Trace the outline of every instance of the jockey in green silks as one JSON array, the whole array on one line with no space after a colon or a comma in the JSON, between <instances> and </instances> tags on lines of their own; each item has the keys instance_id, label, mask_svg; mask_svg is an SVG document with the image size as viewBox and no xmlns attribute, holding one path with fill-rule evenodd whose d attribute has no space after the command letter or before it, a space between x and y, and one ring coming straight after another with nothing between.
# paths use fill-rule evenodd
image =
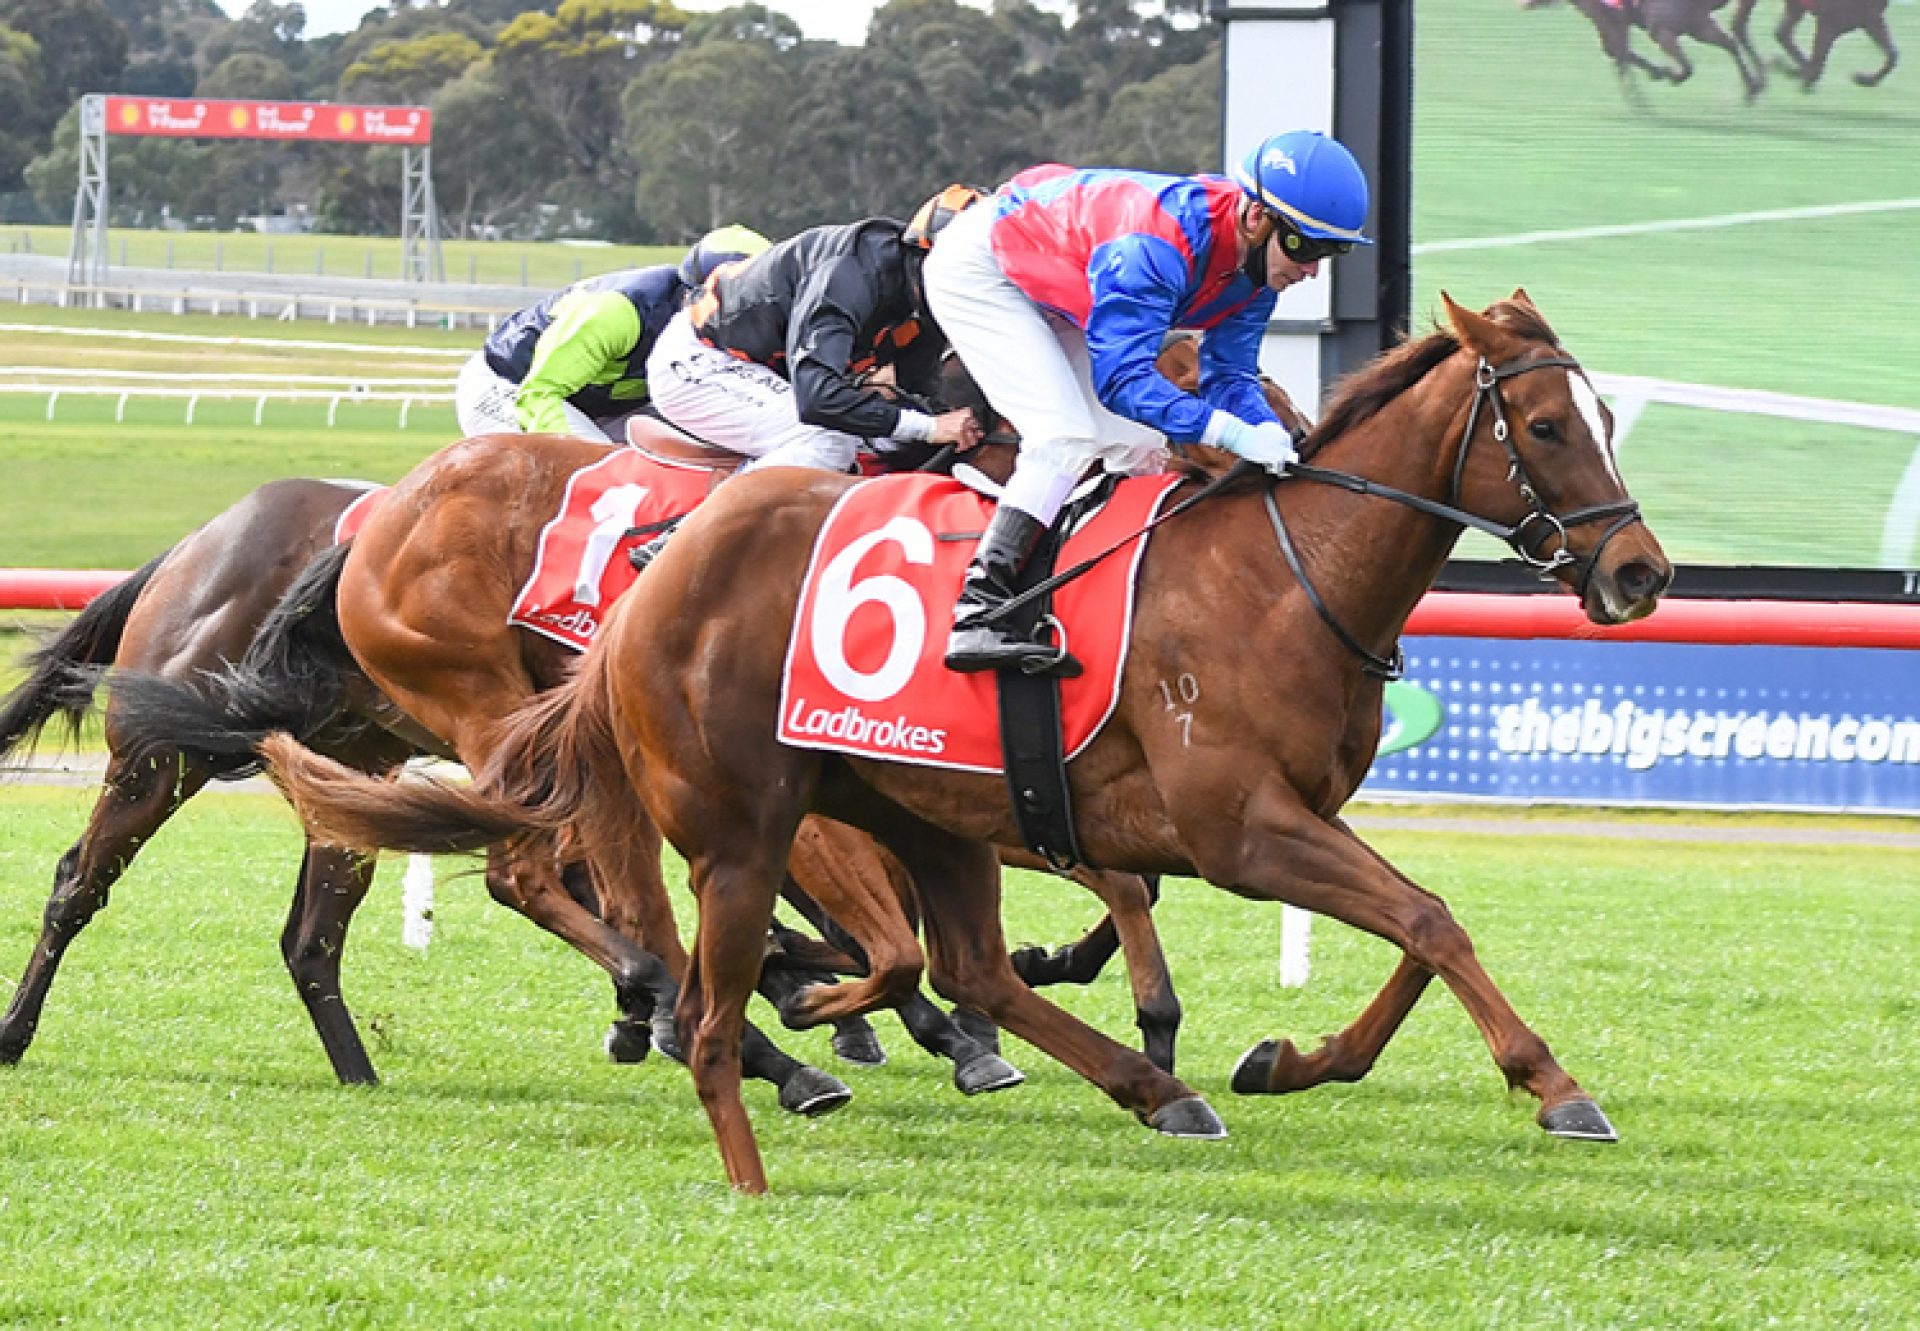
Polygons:
<instances>
[{"instance_id":1,"label":"jockey in green silks","mask_svg":"<svg viewBox=\"0 0 1920 1331\"><path fill-rule=\"evenodd\" d=\"M649 401L645 364L662 329L716 267L764 252L771 242L750 228L733 224L707 233L678 264L618 271L580 281L504 319L463 367L456 384L455 407L463 435L524 432L569 434L605 442L623 441L626 418Z\"/></svg>"}]
</instances>

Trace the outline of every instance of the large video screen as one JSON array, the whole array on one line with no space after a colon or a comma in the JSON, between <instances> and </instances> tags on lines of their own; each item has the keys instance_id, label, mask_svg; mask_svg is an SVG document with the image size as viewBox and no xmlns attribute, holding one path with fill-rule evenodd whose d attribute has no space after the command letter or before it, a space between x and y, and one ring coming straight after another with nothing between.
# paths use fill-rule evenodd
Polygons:
<instances>
[{"instance_id":1,"label":"large video screen","mask_svg":"<svg viewBox=\"0 0 1920 1331\"><path fill-rule=\"evenodd\" d=\"M1683 564L1898 570L1920 567L1920 4L1906 0L1731 0L1711 12L1724 25L1746 4L1765 83L1753 97L1731 53L1682 38L1692 77L1677 83L1616 69L1599 34L1635 9L1688 9L1685 0L1584 0L1520 8L1513 0L1439 1L1416 6L1413 199L1414 331L1430 327L1443 289L1476 308L1523 286L1597 381L1614 412L1621 469L1670 555ZM1881 15L1910 62L1865 87L1887 57L1863 31L1842 35L1814 87L1790 73L1775 31L1789 12L1801 13L1794 41L1806 53L1825 13ZM1634 55L1671 70L1672 59L1637 29L1628 36ZM1461 544L1462 559L1502 559L1505 549L1478 537Z\"/></svg>"}]
</instances>

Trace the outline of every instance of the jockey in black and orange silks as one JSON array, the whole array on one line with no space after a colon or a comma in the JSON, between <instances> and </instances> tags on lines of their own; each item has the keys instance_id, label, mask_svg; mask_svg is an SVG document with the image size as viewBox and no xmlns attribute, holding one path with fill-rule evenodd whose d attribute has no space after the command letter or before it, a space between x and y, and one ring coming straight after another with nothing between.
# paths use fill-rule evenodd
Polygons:
<instances>
[{"instance_id":1,"label":"jockey in black and orange silks","mask_svg":"<svg viewBox=\"0 0 1920 1331\"><path fill-rule=\"evenodd\" d=\"M743 263L723 267L662 335L646 367L656 406L665 418L705 441L753 458L752 466L796 465L847 471L863 447L882 452L906 443L971 446L981 435L972 414L962 409L937 416L899 405L855 381L860 371L891 366L899 389L930 396L946 340L922 306L919 275L926 242L911 224L876 218L810 229Z\"/></svg>"}]
</instances>

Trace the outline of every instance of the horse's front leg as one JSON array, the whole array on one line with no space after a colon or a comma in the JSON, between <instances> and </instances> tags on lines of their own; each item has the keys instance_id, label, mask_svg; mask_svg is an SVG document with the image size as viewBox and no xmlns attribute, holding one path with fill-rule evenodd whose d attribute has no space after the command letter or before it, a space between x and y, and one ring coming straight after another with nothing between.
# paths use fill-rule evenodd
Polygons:
<instances>
[{"instance_id":1,"label":"horse's front leg","mask_svg":"<svg viewBox=\"0 0 1920 1331\"><path fill-rule=\"evenodd\" d=\"M1237 825L1213 824L1189 840L1196 848L1196 865L1208 880L1250 897L1286 902L1339 920L1394 943L1406 954L1404 962L1360 1019L1311 1059L1263 1059L1259 1047L1242 1064L1236 1090L1262 1077L1334 1076L1366 1071L1425 987L1425 972L1439 975L1465 1006L1510 1086L1523 1088L1540 1100L1539 1124L1557 1136L1614 1141L1614 1128L1584 1090L1557 1063L1544 1041L1527 1027L1479 963L1470 939L1439 897L1418 887L1339 823L1322 820L1301 807L1289 792L1269 791L1251 797Z\"/></svg>"},{"instance_id":2,"label":"horse's front leg","mask_svg":"<svg viewBox=\"0 0 1920 1331\"><path fill-rule=\"evenodd\" d=\"M1649 34L1656 45L1673 63L1661 76L1676 85L1686 82L1693 75L1693 68L1681 48L1676 34L1664 31Z\"/></svg>"},{"instance_id":3,"label":"horse's front leg","mask_svg":"<svg viewBox=\"0 0 1920 1331\"><path fill-rule=\"evenodd\" d=\"M1151 911L1158 898L1158 881L1131 874L1079 869L1069 875L1105 902L1125 958L1145 1054L1155 1066L1170 1074L1174 1069L1176 1040L1182 1012Z\"/></svg>"},{"instance_id":4,"label":"horse's front leg","mask_svg":"<svg viewBox=\"0 0 1920 1331\"><path fill-rule=\"evenodd\" d=\"M1787 54L1788 63L1779 66L1782 72L1805 83L1808 79L1809 61L1807 56L1798 46L1795 40L1795 33L1804 12L1798 5L1789 1L1785 13L1775 30L1776 41Z\"/></svg>"},{"instance_id":5,"label":"horse's front leg","mask_svg":"<svg viewBox=\"0 0 1920 1331\"><path fill-rule=\"evenodd\" d=\"M1885 60L1879 70L1869 73L1857 73L1852 76L1855 83L1863 87L1874 87L1886 78L1898 63L1898 50L1891 36L1890 30L1883 16L1862 25L1861 29L1882 51Z\"/></svg>"},{"instance_id":6,"label":"horse's front leg","mask_svg":"<svg viewBox=\"0 0 1920 1331\"><path fill-rule=\"evenodd\" d=\"M1836 25L1823 17L1817 18L1813 49L1809 54L1804 72L1805 78L1804 89L1811 92L1822 76L1832 49L1840 34Z\"/></svg>"}]
</instances>

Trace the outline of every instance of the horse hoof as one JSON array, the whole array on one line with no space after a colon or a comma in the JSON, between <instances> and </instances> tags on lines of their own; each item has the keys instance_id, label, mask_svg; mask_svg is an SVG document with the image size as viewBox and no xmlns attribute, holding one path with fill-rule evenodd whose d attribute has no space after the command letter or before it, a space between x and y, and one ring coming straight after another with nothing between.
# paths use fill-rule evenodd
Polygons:
<instances>
[{"instance_id":1,"label":"horse hoof","mask_svg":"<svg viewBox=\"0 0 1920 1331\"><path fill-rule=\"evenodd\" d=\"M951 1014L953 1020L962 1032L989 1052L1000 1053L999 1029L987 1016L974 1010L955 1006Z\"/></svg>"},{"instance_id":2,"label":"horse hoof","mask_svg":"<svg viewBox=\"0 0 1920 1331\"><path fill-rule=\"evenodd\" d=\"M1205 1101L1196 1095L1169 1103L1148 1118L1146 1124L1163 1135L1185 1139L1218 1140L1226 1138L1227 1130L1223 1122Z\"/></svg>"},{"instance_id":3,"label":"horse hoof","mask_svg":"<svg viewBox=\"0 0 1920 1331\"><path fill-rule=\"evenodd\" d=\"M1592 1100L1581 1098L1563 1102L1550 1108L1543 1108L1538 1117L1539 1125L1550 1134L1563 1139L1614 1143L1619 1140L1618 1134L1606 1116Z\"/></svg>"},{"instance_id":4,"label":"horse hoof","mask_svg":"<svg viewBox=\"0 0 1920 1331\"><path fill-rule=\"evenodd\" d=\"M1024 1074L996 1053L983 1052L963 1064L956 1064L953 1079L958 1090L965 1095L971 1096L1014 1087L1024 1082Z\"/></svg>"},{"instance_id":5,"label":"horse hoof","mask_svg":"<svg viewBox=\"0 0 1920 1331\"><path fill-rule=\"evenodd\" d=\"M653 1047L664 1056L677 1063L684 1064L686 1060L678 1035L677 1027L670 1013L656 1015L651 1022L651 1038Z\"/></svg>"},{"instance_id":6,"label":"horse hoof","mask_svg":"<svg viewBox=\"0 0 1920 1331\"><path fill-rule=\"evenodd\" d=\"M823 1116L844 1106L853 1097L850 1088L831 1075L810 1067L803 1067L779 1089L779 1102L784 1110L807 1117Z\"/></svg>"},{"instance_id":7,"label":"horse hoof","mask_svg":"<svg viewBox=\"0 0 1920 1331\"><path fill-rule=\"evenodd\" d=\"M1236 1064L1231 1075L1230 1088L1236 1094L1248 1095L1268 1093L1283 1041L1266 1039L1253 1046Z\"/></svg>"},{"instance_id":8,"label":"horse hoof","mask_svg":"<svg viewBox=\"0 0 1920 1331\"><path fill-rule=\"evenodd\" d=\"M636 1064L644 1061L652 1048L650 1023L630 1020L617 1020L611 1024L603 1041L608 1057L617 1064Z\"/></svg>"},{"instance_id":9,"label":"horse hoof","mask_svg":"<svg viewBox=\"0 0 1920 1331\"><path fill-rule=\"evenodd\" d=\"M848 1029L837 1029L831 1039L831 1047L838 1058L855 1065L873 1067L884 1066L889 1060L875 1033L870 1027L862 1024Z\"/></svg>"}]
</instances>

